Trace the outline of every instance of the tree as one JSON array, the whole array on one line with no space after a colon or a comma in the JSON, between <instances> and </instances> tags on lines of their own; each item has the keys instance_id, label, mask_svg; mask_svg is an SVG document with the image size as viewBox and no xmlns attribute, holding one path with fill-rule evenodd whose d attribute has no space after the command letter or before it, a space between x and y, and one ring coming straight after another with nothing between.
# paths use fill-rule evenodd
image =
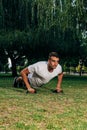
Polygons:
<instances>
[{"instance_id":1,"label":"tree","mask_svg":"<svg viewBox=\"0 0 87 130\"><path fill-rule=\"evenodd\" d=\"M0 38L1 42L0 44L2 47L3 51L6 56L4 57L10 58L12 63L12 74L13 76L17 76L16 66L21 57L24 56L24 51L23 50L22 43L23 45L26 41L25 42L26 38L25 39L26 35L24 32L16 31L15 32L11 32L5 33L3 35L2 34Z\"/></svg>"},{"instance_id":2,"label":"tree","mask_svg":"<svg viewBox=\"0 0 87 130\"><path fill-rule=\"evenodd\" d=\"M5 51L11 58L13 65L13 66L17 64L18 58L16 57L20 57L25 56L29 59L29 61L33 58L39 59L43 57L46 57L50 51L55 51L59 52L62 57L74 58L76 55L76 57L80 57L83 52L86 51L86 47L82 45L84 45L84 40L81 33L86 32L86 27L87 23L86 18L86 14L87 10L86 3L84 0L83 1L77 0L69 1L71 0L50 0L49 2L46 0L1 0L0 3L1 18L0 19L2 23L1 24L1 25L5 32L5 36L2 37L6 39L3 42ZM15 66L13 70L16 70ZM14 71L15 75L17 74ZM13 51L10 50L14 49L13 50ZM10 47L11 49L8 48Z\"/></svg>"}]
</instances>

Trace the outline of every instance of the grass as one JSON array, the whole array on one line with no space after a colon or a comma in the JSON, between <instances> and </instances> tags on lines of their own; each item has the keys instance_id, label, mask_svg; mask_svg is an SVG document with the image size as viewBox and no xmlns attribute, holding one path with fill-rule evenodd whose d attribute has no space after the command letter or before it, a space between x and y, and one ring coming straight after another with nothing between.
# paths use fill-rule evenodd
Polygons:
<instances>
[{"instance_id":1,"label":"grass","mask_svg":"<svg viewBox=\"0 0 87 130\"><path fill-rule=\"evenodd\" d=\"M82 77L76 76L64 76L63 82L62 85L64 92L64 94L58 94L52 93L51 89L55 89L57 81L56 77L55 79L54 79L50 82L37 90L37 94L26 94L26 90L19 88L13 88L12 86L13 78L7 78L1 77L0 80L0 130L87 130L87 78L86 76Z\"/></svg>"}]
</instances>

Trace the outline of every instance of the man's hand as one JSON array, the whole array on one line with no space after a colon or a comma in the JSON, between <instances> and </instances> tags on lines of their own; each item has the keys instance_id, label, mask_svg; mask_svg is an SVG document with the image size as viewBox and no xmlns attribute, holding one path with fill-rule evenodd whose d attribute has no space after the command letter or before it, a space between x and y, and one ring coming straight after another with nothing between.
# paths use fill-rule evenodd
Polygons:
<instances>
[{"instance_id":1,"label":"man's hand","mask_svg":"<svg viewBox=\"0 0 87 130\"><path fill-rule=\"evenodd\" d=\"M32 93L32 94L36 93L36 90L32 88L28 88L27 93Z\"/></svg>"},{"instance_id":2,"label":"man's hand","mask_svg":"<svg viewBox=\"0 0 87 130\"><path fill-rule=\"evenodd\" d=\"M61 89L56 89L57 93L63 93L63 90Z\"/></svg>"},{"instance_id":3,"label":"man's hand","mask_svg":"<svg viewBox=\"0 0 87 130\"><path fill-rule=\"evenodd\" d=\"M63 73L62 73L58 75L58 81L56 89L56 91L60 93L61 92L63 92L62 88L61 90L61 86L63 75Z\"/></svg>"},{"instance_id":4,"label":"man's hand","mask_svg":"<svg viewBox=\"0 0 87 130\"><path fill-rule=\"evenodd\" d=\"M58 92L62 92L63 90L60 88L56 88L57 93Z\"/></svg>"},{"instance_id":5,"label":"man's hand","mask_svg":"<svg viewBox=\"0 0 87 130\"><path fill-rule=\"evenodd\" d=\"M63 93L63 92L62 88L61 90L56 90L58 89L54 90L51 92L56 93Z\"/></svg>"},{"instance_id":6,"label":"man's hand","mask_svg":"<svg viewBox=\"0 0 87 130\"><path fill-rule=\"evenodd\" d=\"M57 85L56 89L52 91L55 93L63 93L63 91L60 86L61 85Z\"/></svg>"}]
</instances>

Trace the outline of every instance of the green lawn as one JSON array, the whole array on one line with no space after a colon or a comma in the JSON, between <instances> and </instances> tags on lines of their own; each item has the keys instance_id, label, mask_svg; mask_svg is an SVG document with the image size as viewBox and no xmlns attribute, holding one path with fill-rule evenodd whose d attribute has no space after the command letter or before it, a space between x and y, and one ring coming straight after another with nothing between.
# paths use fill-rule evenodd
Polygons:
<instances>
[{"instance_id":1,"label":"green lawn","mask_svg":"<svg viewBox=\"0 0 87 130\"><path fill-rule=\"evenodd\" d=\"M42 87L43 88L38 89L37 94L26 94L26 90L19 88L14 88L12 87L12 83L13 79L11 77L9 78L0 78L0 130L87 130L87 78L86 76L82 77L76 76L64 76L62 87L64 91L64 93L62 94L58 94L52 93L51 89L55 89L57 81L56 77L55 79L54 79L50 82Z\"/></svg>"}]
</instances>

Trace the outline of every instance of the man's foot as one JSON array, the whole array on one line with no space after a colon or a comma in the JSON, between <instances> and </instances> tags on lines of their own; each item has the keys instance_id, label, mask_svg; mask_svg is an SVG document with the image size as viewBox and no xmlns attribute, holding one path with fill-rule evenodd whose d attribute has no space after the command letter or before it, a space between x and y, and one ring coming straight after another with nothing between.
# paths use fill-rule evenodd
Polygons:
<instances>
[{"instance_id":1,"label":"man's foot","mask_svg":"<svg viewBox=\"0 0 87 130\"><path fill-rule=\"evenodd\" d=\"M19 77L15 77L13 83L13 87L17 88L18 83L17 82L17 78Z\"/></svg>"}]
</instances>

